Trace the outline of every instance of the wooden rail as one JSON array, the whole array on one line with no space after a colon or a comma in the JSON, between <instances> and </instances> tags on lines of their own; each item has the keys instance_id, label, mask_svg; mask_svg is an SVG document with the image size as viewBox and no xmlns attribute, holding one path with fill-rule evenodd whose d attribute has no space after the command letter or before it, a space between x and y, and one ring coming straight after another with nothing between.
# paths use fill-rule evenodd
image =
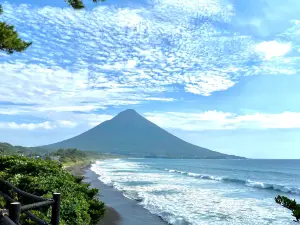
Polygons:
<instances>
[{"instance_id":1,"label":"wooden rail","mask_svg":"<svg viewBox=\"0 0 300 225\"><path fill-rule=\"evenodd\" d=\"M24 213L26 217L33 221L37 224L42 225L48 225L48 223L31 213L30 210L35 209L39 209L37 208L48 206L46 207L52 206L51 225L59 225L60 215L60 193L53 193L53 199L47 199L40 196L37 196L19 189L10 183L4 180L0 179L0 195L5 199L7 203L6 209L0 209L0 225L20 225L20 217L21 213ZM19 195L27 198L37 202L30 204L24 205L19 202L15 201L9 194L8 189L10 189L15 192Z\"/></svg>"}]
</instances>

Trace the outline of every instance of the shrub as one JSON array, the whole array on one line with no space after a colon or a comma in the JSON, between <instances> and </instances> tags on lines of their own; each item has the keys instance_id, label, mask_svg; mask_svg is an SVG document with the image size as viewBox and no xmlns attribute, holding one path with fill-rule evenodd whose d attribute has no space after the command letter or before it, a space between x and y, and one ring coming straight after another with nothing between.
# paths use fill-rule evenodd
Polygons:
<instances>
[{"instance_id":1,"label":"shrub","mask_svg":"<svg viewBox=\"0 0 300 225\"><path fill-rule=\"evenodd\" d=\"M19 188L25 191L33 194L50 198L52 197L52 193L57 192L61 193L61 225L87 224L95 224L104 216L105 210L104 203L97 199L98 189L89 189L89 184L82 183L82 179L74 176L63 169L59 163L54 161L15 156L4 156L0 158L0 178L7 180ZM33 212L50 223L51 208ZM20 197L16 199L25 204L30 203L30 200ZM22 217L22 224L33 224L29 221Z\"/></svg>"}]
</instances>

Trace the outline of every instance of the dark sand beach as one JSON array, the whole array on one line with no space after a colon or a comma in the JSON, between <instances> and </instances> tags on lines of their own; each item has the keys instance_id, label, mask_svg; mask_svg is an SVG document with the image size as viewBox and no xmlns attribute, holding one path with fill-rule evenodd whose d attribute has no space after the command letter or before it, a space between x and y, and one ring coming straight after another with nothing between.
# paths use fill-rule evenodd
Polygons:
<instances>
[{"instance_id":1,"label":"dark sand beach","mask_svg":"<svg viewBox=\"0 0 300 225\"><path fill-rule=\"evenodd\" d=\"M100 221L98 225L141 225L139 224L148 225L164 225L168 224L157 216L152 214L147 210L140 206L137 201L125 198L122 193L116 190L111 187L104 185L98 178L97 174L90 170L90 165L84 164L79 165L66 168L70 171L75 175L85 177L84 181L91 184L91 188L99 188L100 192L99 198L106 204L107 208L106 214L104 218Z\"/></svg>"},{"instance_id":2,"label":"dark sand beach","mask_svg":"<svg viewBox=\"0 0 300 225\"><path fill-rule=\"evenodd\" d=\"M106 212L105 217L97 224L100 225L118 225L121 219L121 218L118 212L116 212L116 210L110 207L106 206ZM90 166L90 164L82 163L84 164L80 164L66 168L69 171L74 175L77 176L85 176L86 170L89 170ZM83 180L86 182L90 182L91 181Z\"/></svg>"}]
</instances>

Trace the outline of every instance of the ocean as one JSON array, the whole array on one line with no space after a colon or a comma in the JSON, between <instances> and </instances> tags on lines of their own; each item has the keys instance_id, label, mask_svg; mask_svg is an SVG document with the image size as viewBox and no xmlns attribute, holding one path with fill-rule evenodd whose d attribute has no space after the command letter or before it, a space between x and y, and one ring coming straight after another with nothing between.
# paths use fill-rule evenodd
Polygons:
<instances>
[{"instance_id":1,"label":"ocean","mask_svg":"<svg viewBox=\"0 0 300 225\"><path fill-rule=\"evenodd\" d=\"M99 180L119 191L127 198L136 200L141 206L170 224L177 225L185 225L190 224L195 225L220 224L224 225L235 224L248 225L277 224L294 224L290 211L275 203L274 197L278 195L284 195L300 201L300 160L210 160L188 159L110 159L97 162L91 166L91 170L97 174Z\"/></svg>"}]
</instances>

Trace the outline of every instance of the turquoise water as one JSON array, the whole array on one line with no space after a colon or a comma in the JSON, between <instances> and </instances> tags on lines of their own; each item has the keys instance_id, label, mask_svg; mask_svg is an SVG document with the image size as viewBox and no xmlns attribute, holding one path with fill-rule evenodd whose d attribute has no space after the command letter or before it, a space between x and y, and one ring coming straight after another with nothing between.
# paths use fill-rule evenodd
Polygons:
<instances>
[{"instance_id":1,"label":"turquoise water","mask_svg":"<svg viewBox=\"0 0 300 225\"><path fill-rule=\"evenodd\" d=\"M137 200L141 205L152 213L159 216L168 223L178 225L193 224L197 225L208 224L294 224L290 211L274 203L274 197L279 194L300 200L300 160L204 160L162 159L113 159L97 162L91 168L99 177L102 182L119 190L128 198Z\"/></svg>"}]
</instances>

